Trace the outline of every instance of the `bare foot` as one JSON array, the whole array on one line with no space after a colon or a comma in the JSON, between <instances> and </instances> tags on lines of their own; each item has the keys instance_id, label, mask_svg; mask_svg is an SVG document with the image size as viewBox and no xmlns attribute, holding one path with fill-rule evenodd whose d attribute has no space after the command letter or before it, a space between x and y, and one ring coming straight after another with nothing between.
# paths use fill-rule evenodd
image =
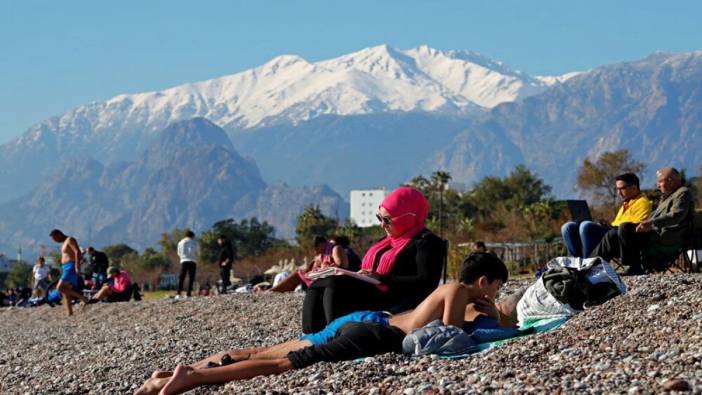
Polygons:
<instances>
[{"instance_id":1,"label":"bare foot","mask_svg":"<svg viewBox=\"0 0 702 395\"><path fill-rule=\"evenodd\" d=\"M158 395L173 395L182 393L195 387L189 379L190 374L195 371L192 367L185 365L178 365L174 371L172 376L161 390Z\"/></svg>"},{"instance_id":2,"label":"bare foot","mask_svg":"<svg viewBox=\"0 0 702 395\"><path fill-rule=\"evenodd\" d=\"M170 371L163 371L157 370L152 373L151 378L157 379L160 378L167 378L171 377L173 373Z\"/></svg>"},{"instance_id":3,"label":"bare foot","mask_svg":"<svg viewBox=\"0 0 702 395\"><path fill-rule=\"evenodd\" d=\"M154 378L152 374L152 378L148 379L141 387L134 392L134 395L154 395L158 394L161 389L166 385L170 378L171 377L159 378L155 377Z\"/></svg>"}]
</instances>

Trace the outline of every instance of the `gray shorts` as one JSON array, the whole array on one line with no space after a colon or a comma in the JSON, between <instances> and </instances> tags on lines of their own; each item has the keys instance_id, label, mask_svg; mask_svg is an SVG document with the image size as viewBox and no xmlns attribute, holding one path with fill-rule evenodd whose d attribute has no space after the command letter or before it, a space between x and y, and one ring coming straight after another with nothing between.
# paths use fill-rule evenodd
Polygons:
<instances>
[{"instance_id":1,"label":"gray shorts","mask_svg":"<svg viewBox=\"0 0 702 395\"><path fill-rule=\"evenodd\" d=\"M48 278L44 278L40 280L36 280L34 285L34 289L37 289L46 290L50 284L50 282Z\"/></svg>"}]
</instances>

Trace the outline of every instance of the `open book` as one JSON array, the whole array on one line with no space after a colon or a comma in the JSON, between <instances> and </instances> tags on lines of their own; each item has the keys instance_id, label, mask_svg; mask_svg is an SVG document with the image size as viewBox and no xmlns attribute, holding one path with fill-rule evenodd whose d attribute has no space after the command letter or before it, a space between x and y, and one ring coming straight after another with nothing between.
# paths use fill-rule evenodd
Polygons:
<instances>
[{"instance_id":1,"label":"open book","mask_svg":"<svg viewBox=\"0 0 702 395\"><path fill-rule=\"evenodd\" d=\"M313 280L329 277L329 276L340 275L350 276L363 281L376 285L381 284L381 282L374 278L357 272L351 271L345 269L333 267L329 267L324 269L308 273L307 274L308 277Z\"/></svg>"}]
</instances>

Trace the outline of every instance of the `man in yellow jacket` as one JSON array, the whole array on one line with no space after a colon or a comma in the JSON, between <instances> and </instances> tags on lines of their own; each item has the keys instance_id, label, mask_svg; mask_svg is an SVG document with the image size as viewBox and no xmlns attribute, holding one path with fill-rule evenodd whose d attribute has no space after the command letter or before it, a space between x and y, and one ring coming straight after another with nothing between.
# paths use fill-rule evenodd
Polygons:
<instances>
[{"instance_id":1,"label":"man in yellow jacket","mask_svg":"<svg viewBox=\"0 0 702 395\"><path fill-rule=\"evenodd\" d=\"M617 231L611 231L606 234L591 255L603 257L606 261L616 257L621 259L621 264L628 267L627 274L635 275L644 273L644 269L648 271L657 271L664 270L667 260L675 257L679 252L694 216L694 202L690 190L685 186L681 175L675 168L666 167L657 171L657 187L662 192L661 200L651 216L637 224L624 222L620 224Z\"/></svg>"},{"instance_id":2,"label":"man in yellow jacket","mask_svg":"<svg viewBox=\"0 0 702 395\"><path fill-rule=\"evenodd\" d=\"M599 243L608 231L619 226L623 223L639 223L647 219L652 211L651 201L640 192L639 178L634 173L625 173L616 177L615 185L617 192L623 203L619 209L615 219L611 222L611 226L595 223L591 221L584 221L579 224L574 222L569 222L563 225L561 230L564 241L570 255L576 257L588 257Z\"/></svg>"}]
</instances>

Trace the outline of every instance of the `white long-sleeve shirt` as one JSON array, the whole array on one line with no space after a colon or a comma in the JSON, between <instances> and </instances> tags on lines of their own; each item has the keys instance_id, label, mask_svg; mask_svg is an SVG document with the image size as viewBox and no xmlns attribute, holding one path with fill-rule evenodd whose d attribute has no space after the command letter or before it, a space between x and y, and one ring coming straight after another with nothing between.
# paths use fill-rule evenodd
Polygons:
<instances>
[{"instance_id":1,"label":"white long-sleeve shirt","mask_svg":"<svg viewBox=\"0 0 702 395\"><path fill-rule=\"evenodd\" d=\"M199 254L199 249L198 244L193 238L186 237L179 242L177 246L177 253L180 259L180 263L188 261L195 262Z\"/></svg>"}]
</instances>

